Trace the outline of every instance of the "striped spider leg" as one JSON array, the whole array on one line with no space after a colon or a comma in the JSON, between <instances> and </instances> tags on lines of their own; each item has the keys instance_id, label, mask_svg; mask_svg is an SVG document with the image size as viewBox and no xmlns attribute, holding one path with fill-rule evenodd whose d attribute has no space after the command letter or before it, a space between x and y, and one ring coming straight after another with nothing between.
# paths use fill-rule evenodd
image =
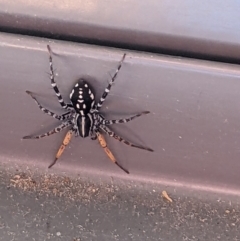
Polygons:
<instances>
[{"instance_id":1,"label":"striped spider leg","mask_svg":"<svg viewBox=\"0 0 240 241\"><path fill-rule=\"evenodd\" d=\"M122 66L122 64L126 56L126 54L125 52L122 58L116 71L107 87L105 89L104 94L103 92L102 96L97 104L95 108L98 112L102 106L102 105L111 89L112 86L116 78L118 73Z\"/></svg>"},{"instance_id":2,"label":"striped spider leg","mask_svg":"<svg viewBox=\"0 0 240 241\"><path fill-rule=\"evenodd\" d=\"M25 92L30 95L35 101L40 109L40 110L56 119L60 120L60 121L68 120L68 121L66 121L61 124L57 127L50 131L46 133L34 136L26 136L22 138L25 139L39 139L56 133L59 132L68 127L73 126L73 124L71 120L70 122L68 119L72 117L74 114L74 109L72 105L70 104L65 104L65 103L61 95L54 78L53 64L52 61L52 53L51 49L49 45L47 45L47 47L49 54L50 75L51 83L52 87L54 90L60 104L64 109L68 110L69 111L60 116L49 110L43 107L33 95L33 93L29 91ZM71 130L67 132L67 135L66 135L60 148L56 155L54 162L49 166L49 168L53 166L56 162L63 152L66 146L70 141L70 133L74 132L72 127Z\"/></svg>"},{"instance_id":3,"label":"striped spider leg","mask_svg":"<svg viewBox=\"0 0 240 241\"><path fill-rule=\"evenodd\" d=\"M127 145L133 147L152 152L154 151L150 148L146 147L145 147L138 145L132 143L124 139L111 130L106 126L102 125L100 125L99 129L104 132L111 137L112 137L121 142L122 142ZM120 121L122 121L126 120L124 119L122 120Z\"/></svg>"},{"instance_id":4,"label":"striped spider leg","mask_svg":"<svg viewBox=\"0 0 240 241\"><path fill-rule=\"evenodd\" d=\"M69 110L73 110L73 106L70 104L66 104L64 101L55 81L54 76L53 66L52 57L52 51L49 45L47 45L47 48L49 53L49 57L50 73L51 85L54 90L59 102L62 107L63 108Z\"/></svg>"}]
</instances>

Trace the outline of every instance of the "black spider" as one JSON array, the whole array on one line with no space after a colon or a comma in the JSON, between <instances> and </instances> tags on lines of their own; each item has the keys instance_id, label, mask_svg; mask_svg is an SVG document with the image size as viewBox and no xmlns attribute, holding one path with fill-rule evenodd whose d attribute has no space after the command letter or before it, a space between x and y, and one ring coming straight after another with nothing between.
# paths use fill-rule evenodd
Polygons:
<instances>
[{"instance_id":1,"label":"black spider","mask_svg":"<svg viewBox=\"0 0 240 241\"><path fill-rule=\"evenodd\" d=\"M71 103L66 105L60 93L54 78L52 59L52 52L50 47L48 44L47 46L49 54L50 72L51 85L55 92L60 104L67 112L62 115L58 115L43 107L33 95L30 91L26 91L36 102L41 110L49 115L63 122L59 126L48 132L40 135L23 137L23 139L38 139L58 132L70 126L70 129L67 133L53 163L48 168L52 167L63 152L65 148L69 143L73 133L77 136L80 136L84 138L90 136L94 140L97 138L111 160L123 170L127 173L130 173L120 165L115 159L111 152L108 148L101 132L106 133L106 134L127 145L149 151L153 151L152 149L134 144L122 138L109 129L109 125L128 122L144 114L148 114L150 111L145 111L131 117L125 119L113 120L106 120L99 111L108 94L125 58L126 54L124 54L116 71L99 101L95 104L95 97L93 89L87 81L80 79L75 85L70 94Z\"/></svg>"}]
</instances>

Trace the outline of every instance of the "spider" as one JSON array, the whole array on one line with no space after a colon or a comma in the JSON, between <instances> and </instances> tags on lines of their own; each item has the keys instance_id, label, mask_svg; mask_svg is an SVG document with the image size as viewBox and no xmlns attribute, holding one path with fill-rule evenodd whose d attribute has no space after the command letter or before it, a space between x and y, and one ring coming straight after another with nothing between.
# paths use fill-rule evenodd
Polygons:
<instances>
[{"instance_id":1,"label":"spider","mask_svg":"<svg viewBox=\"0 0 240 241\"><path fill-rule=\"evenodd\" d=\"M35 101L40 109L45 113L62 122L59 126L43 134L26 136L22 139L39 139L59 132L66 128L70 128L67 133L55 157L55 159L49 166L50 169L57 161L70 141L74 133L76 136L80 136L84 138L90 136L92 140L98 139L99 143L113 163L114 163L124 171L129 174L129 171L127 170L118 163L112 153L107 146L104 136L100 133L104 133L129 146L153 152L152 149L134 144L126 140L111 130L108 126L120 123L126 123L136 118L151 112L148 111L144 111L128 118L115 120L107 120L99 111L107 96L115 80L125 58L127 54L124 54L110 82L103 93L99 101L96 102L95 97L94 90L86 80L80 79L73 88L70 94L71 103L65 103L55 81L54 76L52 56L52 51L49 45L47 45L49 55L50 73L51 85L56 95L61 106L67 112L61 115L56 114L42 106L30 91L26 91Z\"/></svg>"}]
</instances>

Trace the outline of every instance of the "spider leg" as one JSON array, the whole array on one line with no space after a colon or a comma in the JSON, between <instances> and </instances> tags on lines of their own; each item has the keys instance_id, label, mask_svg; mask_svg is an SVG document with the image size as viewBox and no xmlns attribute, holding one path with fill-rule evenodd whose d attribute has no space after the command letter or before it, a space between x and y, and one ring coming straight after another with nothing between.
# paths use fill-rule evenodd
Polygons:
<instances>
[{"instance_id":1,"label":"spider leg","mask_svg":"<svg viewBox=\"0 0 240 241\"><path fill-rule=\"evenodd\" d=\"M45 113L51 116L56 119L60 120L61 121L67 119L70 115L71 112L68 112L60 116L51 111L50 111L42 106L38 101L33 95L32 92L28 91L25 92L30 95L34 100L37 104L40 109L41 110Z\"/></svg>"},{"instance_id":2,"label":"spider leg","mask_svg":"<svg viewBox=\"0 0 240 241\"><path fill-rule=\"evenodd\" d=\"M134 144L128 141L127 141L121 137L116 134L112 131L106 126L102 125L100 125L100 129L104 131L104 132L110 136L115 138L117 140L124 143L125 144L129 146L145 150L153 152L154 151L150 148L137 145Z\"/></svg>"},{"instance_id":3,"label":"spider leg","mask_svg":"<svg viewBox=\"0 0 240 241\"><path fill-rule=\"evenodd\" d=\"M52 59L52 51L49 45L47 45L47 47L49 54L50 73L51 84L53 89L54 89L56 95L60 104L62 107L62 108L66 109L71 110L73 109L72 105L68 104L65 103L62 97L55 81L54 78L53 62Z\"/></svg>"},{"instance_id":4,"label":"spider leg","mask_svg":"<svg viewBox=\"0 0 240 241\"><path fill-rule=\"evenodd\" d=\"M22 138L24 139L39 139L44 137L49 136L53 134L57 133L70 126L71 124L72 126L72 122L70 121L66 121L68 122L64 122L62 123L58 126L52 130L47 132L46 133L34 136L26 136Z\"/></svg>"},{"instance_id":5,"label":"spider leg","mask_svg":"<svg viewBox=\"0 0 240 241\"><path fill-rule=\"evenodd\" d=\"M119 164L116 160L114 156L107 146L107 144L104 137L100 132L96 132L97 137L99 142L101 146L104 150L107 155L111 161L115 164L125 172L128 174L129 174L129 171L127 170Z\"/></svg>"},{"instance_id":6,"label":"spider leg","mask_svg":"<svg viewBox=\"0 0 240 241\"><path fill-rule=\"evenodd\" d=\"M50 168L55 164L62 154L68 144L69 144L72 137L74 131L72 130L74 129L72 129L68 131L64 139L63 140L63 141L55 157L55 160L50 164L48 168Z\"/></svg>"},{"instance_id":7,"label":"spider leg","mask_svg":"<svg viewBox=\"0 0 240 241\"><path fill-rule=\"evenodd\" d=\"M104 92L97 105L96 106L96 110L99 110L102 106L102 105L106 98L108 94L109 93L112 86L118 73L121 68L121 67L126 55L126 54L125 52L122 58L116 71L107 87L106 87Z\"/></svg>"},{"instance_id":8,"label":"spider leg","mask_svg":"<svg viewBox=\"0 0 240 241\"><path fill-rule=\"evenodd\" d=\"M103 125L109 125L122 123L126 123L136 118L141 116L142 115L148 114L151 112L147 111L143 111L145 112L142 112L131 117L123 119L115 120L103 120Z\"/></svg>"},{"instance_id":9,"label":"spider leg","mask_svg":"<svg viewBox=\"0 0 240 241\"><path fill-rule=\"evenodd\" d=\"M96 131L92 131L91 136L91 140L96 140L97 138L97 136Z\"/></svg>"}]
</instances>

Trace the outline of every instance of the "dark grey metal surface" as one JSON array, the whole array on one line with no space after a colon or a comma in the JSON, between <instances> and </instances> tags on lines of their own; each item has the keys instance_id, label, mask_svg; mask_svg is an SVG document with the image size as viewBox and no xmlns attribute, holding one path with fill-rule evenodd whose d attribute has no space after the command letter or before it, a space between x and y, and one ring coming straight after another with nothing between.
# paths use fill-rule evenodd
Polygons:
<instances>
[{"instance_id":1,"label":"dark grey metal surface","mask_svg":"<svg viewBox=\"0 0 240 241\"><path fill-rule=\"evenodd\" d=\"M171 186L185 186L189 188L202 189L239 195L239 188L240 178L239 174L240 138L240 71L238 66L202 61L190 61L185 59L146 54L141 54L127 51L127 56L112 91L105 104L103 110L111 118L127 116L147 109L152 113L129 124L115 127L116 132L137 143L142 143L154 149L154 153L144 151L128 147L112 139L107 139L110 147L121 164L129 170L132 175L128 176L110 162L101 149L98 143L88 139L74 138L70 146L65 152L53 170L69 171L73 174L80 173L84 175L103 175L149 181L160 182ZM29 90L34 91L46 107L61 111L50 85L48 55L46 48L47 40L0 34L0 71L1 75L0 88L0 128L1 132L0 145L1 161L10 165L17 163L47 167L51 163L65 133L63 133L39 140L20 140L23 136L47 130L58 122L43 114L34 102L24 91ZM72 87L78 78L83 77L90 79L99 95L103 91L122 56L123 52L110 49L58 42L50 43L54 53L54 65L57 75L56 79L65 99L67 99Z\"/></svg>"},{"instance_id":2,"label":"dark grey metal surface","mask_svg":"<svg viewBox=\"0 0 240 241\"><path fill-rule=\"evenodd\" d=\"M194 1L190 0L184 1L160 1L156 0L146 1L129 0L113 1L104 0L80 1L65 1L61 2L57 1L27 1L23 0L13 2L2 0L0 2L0 30L2 31L22 33L30 35L47 36L52 38L56 38L115 46L136 49L140 49L159 52L169 54L234 62L240 61L239 53L240 45L240 2L235 0L223 1L215 0L210 2L206 0L202 1Z\"/></svg>"}]
</instances>

